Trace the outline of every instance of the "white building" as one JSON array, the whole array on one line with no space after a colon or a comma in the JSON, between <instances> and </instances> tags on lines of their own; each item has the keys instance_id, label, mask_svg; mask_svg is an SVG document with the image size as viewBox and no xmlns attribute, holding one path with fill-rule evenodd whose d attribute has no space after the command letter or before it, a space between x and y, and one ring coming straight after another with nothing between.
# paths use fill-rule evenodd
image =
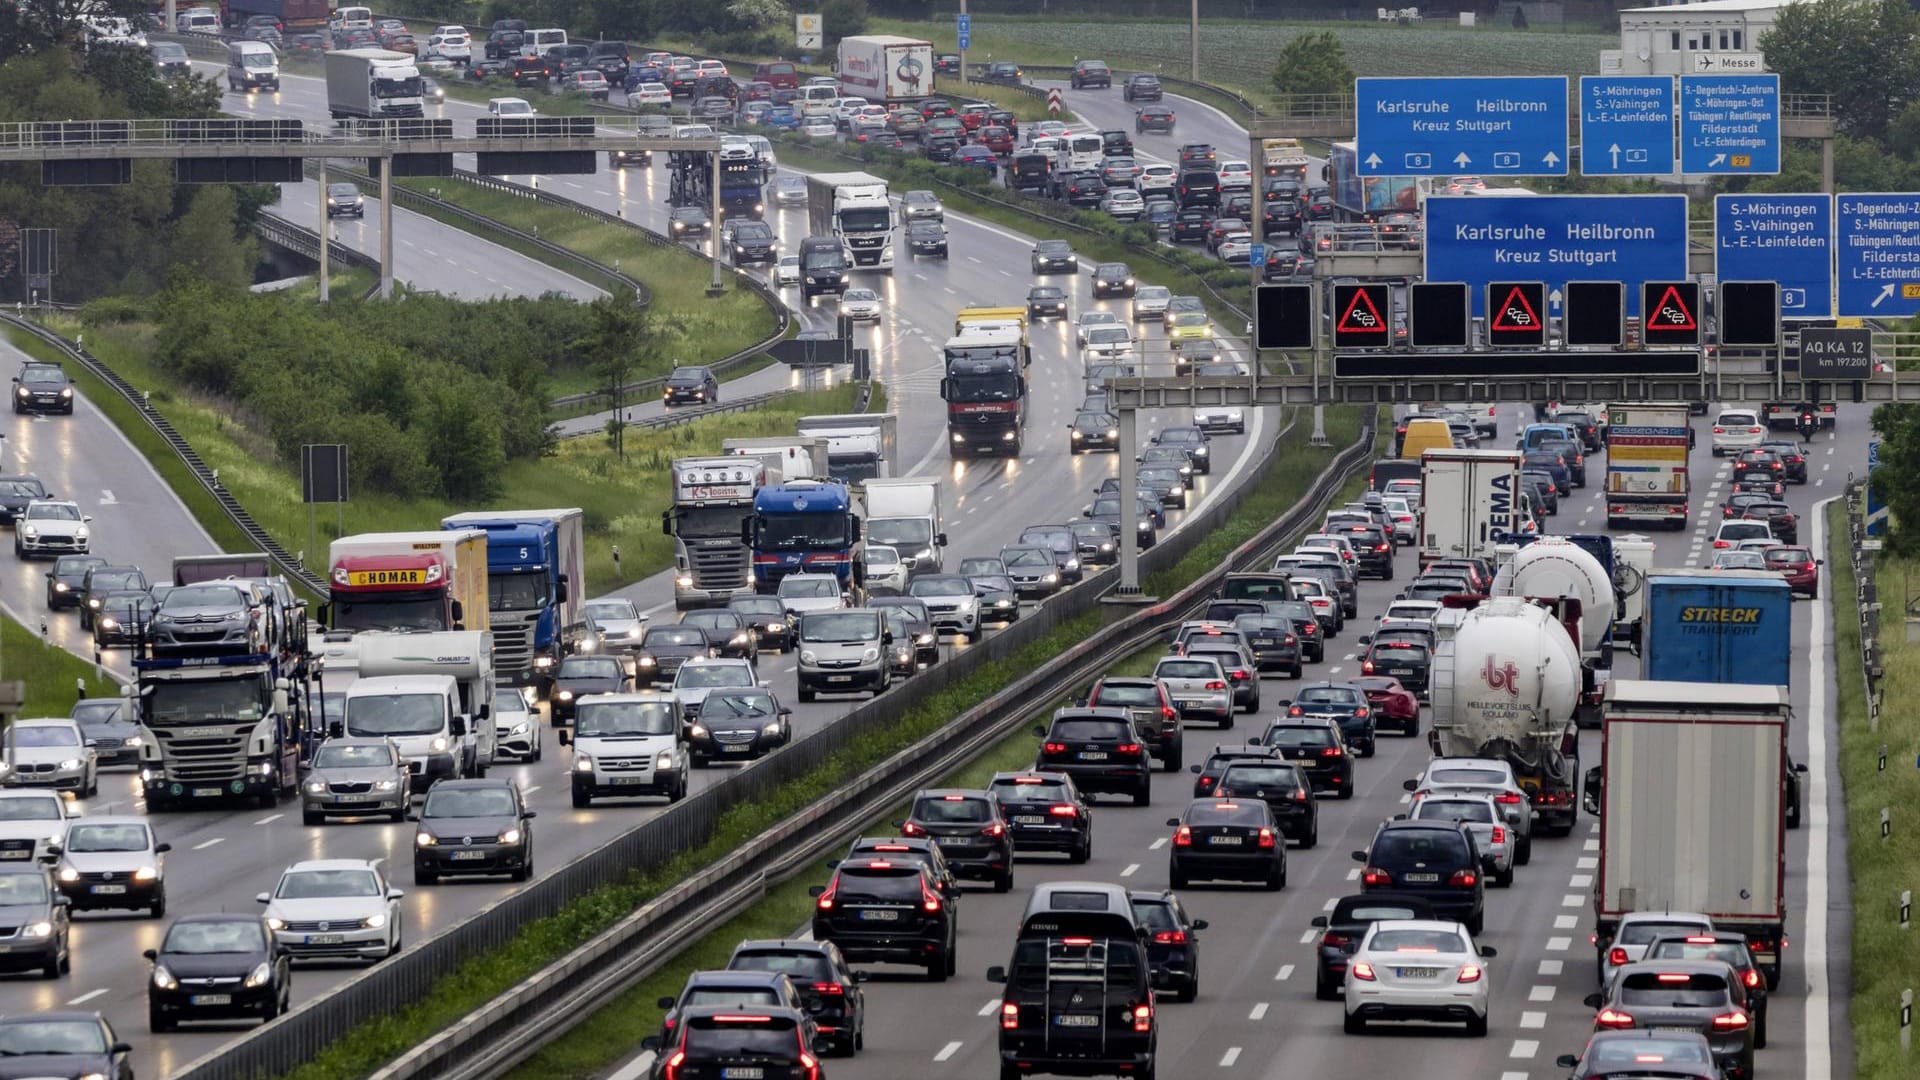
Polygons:
<instances>
[{"instance_id":1,"label":"white building","mask_svg":"<svg viewBox=\"0 0 1920 1080\"><path fill-rule=\"evenodd\" d=\"M1758 39L1772 26L1777 10L1798 0L1705 0L1620 10L1621 49L1602 51L1600 66L1602 74L1671 75L1703 73L1742 74L1766 70Z\"/></svg>"}]
</instances>

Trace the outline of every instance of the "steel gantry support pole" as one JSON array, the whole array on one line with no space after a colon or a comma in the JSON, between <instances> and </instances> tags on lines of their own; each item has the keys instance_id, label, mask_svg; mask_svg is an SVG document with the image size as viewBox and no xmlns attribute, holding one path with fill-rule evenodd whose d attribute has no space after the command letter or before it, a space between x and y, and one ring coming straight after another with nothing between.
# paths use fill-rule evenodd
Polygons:
<instances>
[{"instance_id":1,"label":"steel gantry support pole","mask_svg":"<svg viewBox=\"0 0 1920 1080\"><path fill-rule=\"evenodd\" d=\"M720 242L721 190L720 154L717 150L711 153L709 251L712 262L711 280L707 290L709 295L718 295L723 291Z\"/></svg>"},{"instance_id":2,"label":"steel gantry support pole","mask_svg":"<svg viewBox=\"0 0 1920 1080\"><path fill-rule=\"evenodd\" d=\"M1122 594L1136 594L1140 591L1138 559L1138 524L1140 513L1137 502L1136 461L1136 409L1124 406L1118 410L1119 502L1120 581L1116 591Z\"/></svg>"},{"instance_id":3,"label":"steel gantry support pole","mask_svg":"<svg viewBox=\"0 0 1920 1080\"><path fill-rule=\"evenodd\" d=\"M319 244L318 249L318 279L319 301L324 304L330 300L329 274L330 270L330 219L327 202L327 175L326 158L318 158L317 195Z\"/></svg>"},{"instance_id":4,"label":"steel gantry support pole","mask_svg":"<svg viewBox=\"0 0 1920 1080\"><path fill-rule=\"evenodd\" d=\"M1196 83L1200 81L1200 52L1198 35L1199 29L1199 0L1191 0L1190 11L1190 71L1189 80Z\"/></svg>"},{"instance_id":5,"label":"steel gantry support pole","mask_svg":"<svg viewBox=\"0 0 1920 1080\"><path fill-rule=\"evenodd\" d=\"M379 295L384 300L392 297L394 277L393 244L392 157L388 156L377 159L381 167L379 191L381 226L380 284Z\"/></svg>"}]
</instances>

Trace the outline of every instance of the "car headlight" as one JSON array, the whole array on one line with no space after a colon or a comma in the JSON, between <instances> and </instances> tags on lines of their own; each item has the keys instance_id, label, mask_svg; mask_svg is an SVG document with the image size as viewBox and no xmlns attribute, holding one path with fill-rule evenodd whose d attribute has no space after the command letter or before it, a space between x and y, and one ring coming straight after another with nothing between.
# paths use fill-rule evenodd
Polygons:
<instances>
[{"instance_id":1,"label":"car headlight","mask_svg":"<svg viewBox=\"0 0 1920 1080\"><path fill-rule=\"evenodd\" d=\"M95 597L89 597L86 602L88 607L96 610L100 608L101 602L99 598Z\"/></svg>"},{"instance_id":2,"label":"car headlight","mask_svg":"<svg viewBox=\"0 0 1920 1080\"><path fill-rule=\"evenodd\" d=\"M501 845L518 845L523 838L522 830L517 827L510 827L499 834L498 841Z\"/></svg>"},{"instance_id":3,"label":"car headlight","mask_svg":"<svg viewBox=\"0 0 1920 1080\"><path fill-rule=\"evenodd\" d=\"M37 527L29 525L23 526L21 531L25 538L30 539L37 539L39 534ZM61 586L61 591L66 591L65 586Z\"/></svg>"},{"instance_id":4,"label":"car headlight","mask_svg":"<svg viewBox=\"0 0 1920 1080\"><path fill-rule=\"evenodd\" d=\"M573 767L576 772L580 772L591 773L594 768L594 764L593 760L589 755L583 754L577 754L574 759Z\"/></svg>"},{"instance_id":5,"label":"car headlight","mask_svg":"<svg viewBox=\"0 0 1920 1080\"><path fill-rule=\"evenodd\" d=\"M555 694L556 699L562 702L570 702L575 698L572 690L562 689Z\"/></svg>"},{"instance_id":6,"label":"car headlight","mask_svg":"<svg viewBox=\"0 0 1920 1080\"><path fill-rule=\"evenodd\" d=\"M1103 552L1110 552L1115 549L1112 542L1102 542L1099 549Z\"/></svg>"},{"instance_id":7,"label":"car headlight","mask_svg":"<svg viewBox=\"0 0 1920 1080\"><path fill-rule=\"evenodd\" d=\"M1079 569L1080 565L1077 558L1070 558L1066 564L1066 570L1075 570Z\"/></svg>"},{"instance_id":8,"label":"car headlight","mask_svg":"<svg viewBox=\"0 0 1920 1080\"><path fill-rule=\"evenodd\" d=\"M142 866L135 871L134 876L135 881L148 882L159 879L159 870L157 866Z\"/></svg>"},{"instance_id":9,"label":"car headlight","mask_svg":"<svg viewBox=\"0 0 1920 1080\"><path fill-rule=\"evenodd\" d=\"M880 654L878 648L869 648L863 650L862 656L862 663L870 663L878 660Z\"/></svg>"},{"instance_id":10,"label":"car headlight","mask_svg":"<svg viewBox=\"0 0 1920 1080\"><path fill-rule=\"evenodd\" d=\"M957 610L962 613L968 613L973 611L975 607L975 600L971 599L963 599L957 606Z\"/></svg>"},{"instance_id":11,"label":"car headlight","mask_svg":"<svg viewBox=\"0 0 1920 1080\"><path fill-rule=\"evenodd\" d=\"M774 633L781 633L786 631L786 624L779 622L769 623L769 632Z\"/></svg>"},{"instance_id":12,"label":"car headlight","mask_svg":"<svg viewBox=\"0 0 1920 1080\"><path fill-rule=\"evenodd\" d=\"M936 643L936 636L932 633L922 633L914 639L916 645L931 645Z\"/></svg>"},{"instance_id":13,"label":"car headlight","mask_svg":"<svg viewBox=\"0 0 1920 1080\"><path fill-rule=\"evenodd\" d=\"M1107 438L1117 438L1118 434L1117 428L1110 428L1107 432Z\"/></svg>"},{"instance_id":14,"label":"car headlight","mask_svg":"<svg viewBox=\"0 0 1920 1080\"><path fill-rule=\"evenodd\" d=\"M261 962L246 977L244 985L249 988L256 988L268 984L272 978L272 968L267 962Z\"/></svg>"},{"instance_id":15,"label":"car headlight","mask_svg":"<svg viewBox=\"0 0 1920 1080\"><path fill-rule=\"evenodd\" d=\"M64 883L73 883L80 880L80 874L76 869L71 866L62 866L58 872L58 880Z\"/></svg>"},{"instance_id":16,"label":"car headlight","mask_svg":"<svg viewBox=\"0 0 1920 1080\"><path fill-rule=\"evenodd\" d=\"M737 633L730 638L730 645L741 646L748 644L748 637L746 633Z\"/></svg>"},{"instance_id":17,"label":"car headlight","mask_svg":"<svg viewBox=\"0 0 1920 1080\"><path fill-rule=\"evenodd\" d=\"M327 784L323 781L316 780L309 782L306 786L306 792L313 794L321 794L326 792L327 788Z\"/></svg>"},{"instance_id":18,"label":"car headlight","mask_svg":"<svg viewBox=\"0 0 1920 1080\"><path fill-rule=\"evenodd\" d=\"M387 917L385 913L377 913L362 920L362 928L369 929L375 929L383 927L387 921ZM503 834L502 840L505 842L505 838Z\"/></svg>"},{"instance_id":19,"label":"car headlight","mask_svg":"<svg viewBox=\"0 0 1920 1080\"><path fill-rule=\"evenodd\" d=\"M399 785L399 781L395 780L382 780L375 783L374 790L381 792L390 792L398 789Z\"/></svg>"},{"instance_id":20,"label":"car headlight","mask_svg":"<svg viewBox=\"0 0 1920 1080\"><path fill-rule=\"evenodd\" d=\"M54 590L59 593L65 593L70 591L70 586L63 582L56 582L54 585ZM29 526L25 531L29 538L35 534L34 530Z\"/></svg>"},{"instance_id":21,"label":"car headlight","mask_svg":"<svg viewBox=\"0 0 1920 1080\"><path fill-rule=\"evenodd\" d=\"M51 936L53 932L53 924L49 921L38 921L22 927L19 932L23 937L35 939L44 939Z\"/></svg>"},{"instance_id":22,"label":"car headlight","mask_svg":"<svg viewBox=\"0 0 1920 1080\"><path fill-rule=\"evenodd\" d=\"M813 664L817 663L817 654L810 650L803 650L800 654L799 658L802 663L809 664Z\"/></svg>"},{"instance_id":23,"label":"car headlight","mask_svg":"<svg viewBox=\"0 0 1920 1080\"><path fill-rule=\"evenodd\" d=\"M696 723L690 726L689 733L690 737L697 738L705 738L709 733L708 729L701 724Z\"/></svg>"},{"instance_id":24,"label":"car headlight","mask_svg":"<svg viewBox=\"0 0 1920 1080\"><path fill-rule=\"evenodd\" d=\"M517 737L527 735L530 729L529 723L524 721L515 725L511 728L509 733L510 737Z\"/></svg>"},{"instance_id":25,"label":"car headlight","mask_svg":"<svg viewBox=\"0 0 1920 1080\"><path fill-rule=\"evenodd\" d=\"M155 987L164 990L170 990L178 987L178 982L168 969L164 966L156 965L152 973L152 982Z\"/></svg>"},{"instance_id":26,"label":"car headlight","mask_svg":"<svg viewBox=\"0 0 1920 1080\"><path fill-rule=\"evenodd\" d=\"M1210 450L1205 446L1196 446L1191 452L1198 457L1204 457L1208 456Z\"/></svg>"},{"instance_id":27,"label":"car headlight","mask_svg":"<svg viewBox=\"0 0 1920 1080\"><path fill-rule=\"evenodd\" d=\"M650 656L641 656L636 659L636 667L652 667L656 666L656 659Z\"/></svg>"},{"instance_id":28,"label":"car headlight","mask_svg":"<svg viewBox=\"0 0 1920 1080\"><path fill-rule=\"evenodd\" d=\"M1072 439L1079 440L1084 437L1082 432L1078 430L1074 430L1071 434Z\"/></svg>"},{"instance_id":29,"label":"car headlight","mask_svg":"<svg viewBox=\"0 0 1920 1080\"><path fill-rule=\"evenodd\" d=\"M63 770L72 770L79 769L82 764L81 760L76 758L71 758L60 761L59 768Z\"/></svg>"},{"instance_id":30,"label":"car headlight","mask_svg":"<svg viewBox=\"0 0 1920 1080\"><path fill-rule=\"evenodd\" d=\"M1059 579L1059 574L1050 572L1044 575L1042 580L1046 583L1057 583Z\"/></svg>"},{"instance_id":31,"label":"car headlight","mask_svg":"<svg viewBox=\"0 0 1920 1080\"><path fill-rule=\"evenodd\" d=\"M1150 518L1141 520L1138 527L1140 531L1151 531L1154 527L1154 522Z\"/></svg>"},{"instance_id":32,"label":"car headlight","mask_svg":"<svg viewBox=\"0 0 1920 1080\"><path fill-rule=\"evenodd\" d=\"M655 761L655 769L669 769L673 768L675 764L673 752L669 750L658 752Z\"/></svg>"},{"instance_id":33,"label":"car headlight","mask_svg":"<svg viewBox=\"0 0 1920 1080\"><path fill-rule=\"evenodd\" d=\"M102 629L109 631L117 630L120 626L118 621L110 617L102 617L97 620L97 625Z\"/></svg>"},{"instance_id":34,"label":"car headlight","mask_svg":"<svg viewBox=\"0 0 1920 1080\"><path fill-rule=\"evenodd\" d=\"M416 833L416 846L422 848L437 846L437 837L429 832L421 831Z\"/></svg>"},{"instance_id":35,"label":"car headlight","mask_svg":"<svg viewBox=\"0 0 1920 1080\"><path fill-rule=\"evenodd\" d=\"M17 395L22 398L27 398L31 396L31 391L25 385L17 387Z\"/></svg>"}]
</instances>

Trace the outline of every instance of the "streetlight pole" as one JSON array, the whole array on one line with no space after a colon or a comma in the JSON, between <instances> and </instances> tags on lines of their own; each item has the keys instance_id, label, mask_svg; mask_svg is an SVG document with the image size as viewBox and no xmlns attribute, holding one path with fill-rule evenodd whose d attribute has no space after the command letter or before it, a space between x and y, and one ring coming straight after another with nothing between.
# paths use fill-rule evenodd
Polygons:
<instances>
[{"instance_id":1,"label":"streetlight pole","mask_svg":"<svg viewBox=\"0 0 1920 1080\"><path fill-rule=\"evenodd\" d=\"M1191 0L1190 13L1190 81L1198 82L1200 78L1199 49L1199 0Z\"/></svg>"}]
</instances>

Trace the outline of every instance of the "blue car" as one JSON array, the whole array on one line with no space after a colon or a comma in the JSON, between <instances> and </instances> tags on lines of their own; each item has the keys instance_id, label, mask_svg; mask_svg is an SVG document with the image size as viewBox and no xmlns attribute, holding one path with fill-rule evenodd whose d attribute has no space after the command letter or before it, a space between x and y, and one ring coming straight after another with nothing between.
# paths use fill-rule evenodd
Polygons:
<instances>
[{"instance_id":1,"label":"blue car","mask_svg":"<svg viewBox=\"0 0 1920 1080\"><path fill-rule=\"evenodd\" d=\"M799 110L789 104L784 105L775 105L764 114L762 121L766 126L778 130L798 130L802 119Z\"/></svg>"},{"instance_id":2,"label":"blue car","mask_svg":"<svg viewBox=\"0 0 1920 1080\"><path fill-rule=\"evenodd\" d=\"M644 65L630 68L623 84L624 91L631 93L641 84L650 82L659 83L665 83L664 73L658 68L650 65Z\"/></svg>"},{"instance_id":3,"label":"blue car","mask_svg":"<svg viewBox=\"0 0 1920 1080\"><path fill-rule=\"evenodd\" d=\"M1178 214L1177 204L1161 198L1146 202L1145 220L1159 230L1170 230Z\"/></svg>"},{"instance_id":4,"label":"blue car","mask_svg":"<svg viewBox=\"0 0 1920 1080\"><path fill-rule=\"evenodd\" d=\"M980 145L967 145L957 148L951 159L951 164L968 167L981 168L991 177L996 175L999 167L997 156L989 149Z\"/></svg>"}]
</instances>

